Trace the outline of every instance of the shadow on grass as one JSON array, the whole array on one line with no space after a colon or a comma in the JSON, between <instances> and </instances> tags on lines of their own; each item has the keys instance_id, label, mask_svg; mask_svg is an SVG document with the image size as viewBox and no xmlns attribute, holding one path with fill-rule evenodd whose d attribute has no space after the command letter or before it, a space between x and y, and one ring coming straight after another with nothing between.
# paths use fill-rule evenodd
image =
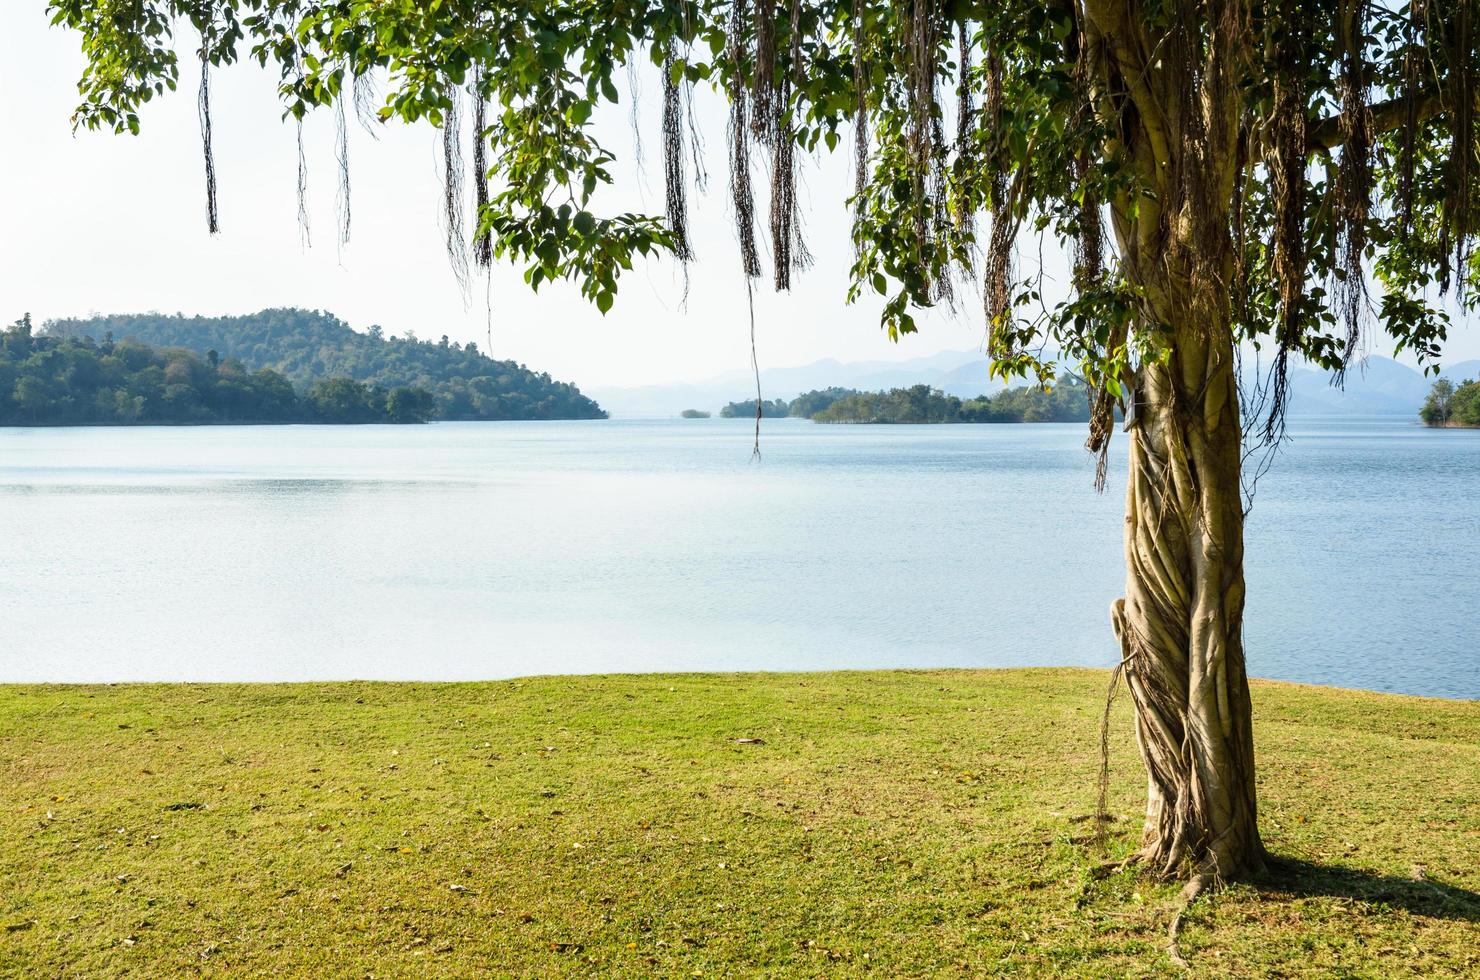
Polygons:
<instances>
[{"instance_id":1,"label":"shadow on grass","mask_svg":"<svg viewBox=\"0 0 1480 980\"><path fill-rule=\"evenodd\" d=\"M1387 876L1340 866L1316 864L1297 859L1271 856L1265 873L1250 883L1267 895L1290 898L1331 897L1401 909L1415 915L1480 923L1480 893L1442 883L1417 872L1415 877Z\"/></svg>"}]
</instances>

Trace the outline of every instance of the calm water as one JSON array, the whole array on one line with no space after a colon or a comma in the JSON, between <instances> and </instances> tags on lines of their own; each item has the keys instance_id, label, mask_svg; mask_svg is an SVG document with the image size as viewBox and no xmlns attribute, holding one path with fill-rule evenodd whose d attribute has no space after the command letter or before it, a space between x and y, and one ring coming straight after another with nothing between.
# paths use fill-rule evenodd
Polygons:
<instances>
[{"instance_id":1,"label":"calm water","mask_svg":"<svg viewBox=\"0 0 1480 980\"><path fill-rule=\"evenodd\" d=\"M1121 484L1097 497L1080 426L826 426L786 419L765 425L762 462L751 464L748 424L718 420L460 424L419 427L250 427L0 430L0 681L462 679L568 672L865 668L891 666L1109 665L1115 657L1106 611L1120 591ZM1248 657L1253 675L1459 698L1480 696L1480 432L1426 430L1400 420L1296 422L1294 440L1261 486L1248 529Z\"/></svg>"}]
</instances>

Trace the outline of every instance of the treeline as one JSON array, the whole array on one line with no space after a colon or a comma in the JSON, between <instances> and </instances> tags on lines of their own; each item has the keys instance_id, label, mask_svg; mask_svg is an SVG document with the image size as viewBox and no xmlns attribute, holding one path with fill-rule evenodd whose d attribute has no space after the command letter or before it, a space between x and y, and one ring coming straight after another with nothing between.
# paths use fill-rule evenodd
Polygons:
<instances>
[{"instance_id":1,"label":"treeline","mask_svg":"<svg viewBox=\"0 0 1480 980\"><path fill-rule=\"evenodd\" d=\"M202 355L214 348L224 358L236 358L249 372L267 369L282 375L302 392L323 379L345 378L388 392L400 387L425 389L433 398L433 418L452 420L573 419L606 418L606 413L576 387L513 362L489 358L473 343L457 344L444 335L437 341L419 341L409 332L400 337L388 335L378 325L361 334L328 313L295 309L272 309L245 316L208 318L153 314L100 316L85 320L57 320L46 323L47 334L76 338L84 336L130 338L158 347L183 347Z\"/></svg>"},{"instance_id":2,"label":"treeline","mask_svg":"<svg viewBox=\"0 0 1480 980\"><path fill-rule=\"evenodd\" d=\"M1086 422L1089 417L1088 391L1080 379L1065 374L1049 391L1034 386L1006 390L995 395L962 400L925 384L879 392L866 392L836 387L805 392L789 402L779 399L762 402L762 417L794 417L829 423L888 423L899 424L1015 422ZM719 413L726 418L753 418L756 410L755 399L727 404Z\"/></svg>"},{"instance_id":3,"label":"treeline","mask_svg":"<svg viewBox=\"0 0 1480 980\"><path fill-rule=\"evenodd\" d=\"M320 378L300 393L283 374L267 369L251 371L237 358L222 358L212 349L203 358L184 348L159 348L134 340L116 340L107 332L102 338L37 335L28 315L0 333L0 425L159 424L322 422L326 423L423 422L432 417L436 407L430 392L410 385L387 389L346 378Z\"/></svg>"},{"instance_id":4,"label":"treeline","mask_svg":"<svg viewBox=\"0 0 1480 980\"><path fill-rule=\"evenodd\" d=\"M1420 418L1429 426L1455 426L1480 427L1480 381L1468 380L1456 385L1447 379L1440 378L1434 382L1420 411Z\"/></svg>"},{"instance_id":5,"label":"treeline","mask_svg":"<svg viewBox=\"0 0 1480 980\"><path fill-rule=\"evenodd\" d=\"M757 401L752 399L747 401L733 402L726 405L720 410L720 417L725 418L755 418ZM761 415L765 418L774 418L787 417L789 413L789 402L782 399L775 399L761 401Z\"/></svg>"}]
</instances>

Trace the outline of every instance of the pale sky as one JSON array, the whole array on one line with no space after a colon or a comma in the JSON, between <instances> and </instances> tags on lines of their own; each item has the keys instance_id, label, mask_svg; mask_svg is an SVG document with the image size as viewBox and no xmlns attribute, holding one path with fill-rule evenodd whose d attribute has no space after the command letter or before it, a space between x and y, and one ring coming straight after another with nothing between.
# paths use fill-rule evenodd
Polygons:
<instances>
[{"instance_id":1,"label":"pale sky","mask_svg":"<svg viewBox=\"0 0 1480 980\"><path fill-rule=\"evenodd\" d=\"M440 220L439 137L429 126L380 125L378 141L350 120L352 239L337 245L334 119L324 110L305 123L313 247L302 246L296 216L297 158L292 124L282 122L273 71L246 64L213 73L213 129L222 231L214 238L206 232L203 168L195 101L198 67L184 57L179 92L145 107L140 137L70 131L81 61L77 34L48 26L44 0L6 0L0 18L0 129L7 137L0 159L0 323L30 311L35 319L149 311L220 316L284 305L327 310L360 330L377 323L396 335L410 329L423 339L446 335L581 385L624 385L691 380L748 367L750 354L745 292L727 200L723 107L715 96L701 97L697 111L707 150L710 193L690 200L696 250L686 311L676 264L665 259L640 262L623 279L615 308L605 318L563 283L532 294L509 265L496 266L492 280L492 347L481 281L466 300L450 272ZM791 295L772 293L767 276L756 283L757 348L762 366L787 366L829 357L845 360L899 359L981 346L984 325L978 296L965 296L957 315L935 312L921 319L921 332L894 344L879 330L876 304L844 305L851 251L845 201L851 182L851 157L845 152L804 163L799 191L815 266L796 281ZM657 70L644 64L639 116L646 152L644 173L635 166L627 100L602 121L600 136L619 158L617 185L598 196L601 212L662 209ZM1478 331L1460 329L1447 351L1449 361L1480 356ZM763 190L756 232L766 238Z\"/></svg>"}]
</instances>

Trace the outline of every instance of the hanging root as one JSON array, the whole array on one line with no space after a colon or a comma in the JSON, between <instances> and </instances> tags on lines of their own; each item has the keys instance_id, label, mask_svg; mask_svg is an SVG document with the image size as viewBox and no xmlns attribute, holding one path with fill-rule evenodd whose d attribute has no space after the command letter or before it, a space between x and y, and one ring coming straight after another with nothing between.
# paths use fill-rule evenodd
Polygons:
<instances>
[{"instance_id":1,"label":"hanging root","mask_svg":"<svg viewBox=\"0 0 1480 980\"><path fill-rule=\"evenodd\" d=\"M855 158L855 195L861 199L867 180L867 168L869 148L869 125L867 103L867 73L864 50L863 4L857 4L853 17L853 67L855 94L854 140Z\"/></svg>"},{"instance_id":2,"label":"hanging root","mask_svg":"<svg viewBox=\"0 0 1480 980\"><path fill-rule=\"evenodd\" d=\"M461 111L458 88L449 85L447 90L449 102L443 122L442 133L444 192L444 219L446 224L447 250L453 273L461 289L466 293L468 284L468 259L464 227L463 178L464 164L461 145Z\"/></svg>"},{"instance_id":3,"label":"hanging root","mask_svg":"<svg viewBox=\"0 0 1480 980\"><path fill-rule=\"evenodd\" d=\"M756 409L752 461L759 461L761 457L759 440L762 417L762 393L756 345L756 333L754 309L754 288L751 277L745 279L747 292L751 353L751 362L756 388Z\"/></svg>"},{"instance_id":4,"label":"hanging root","mask_svg":"<svg viewBox=\"0 0 1480 980\"><path fill-rule=\"evenodd\" d=\"M754 136L765 144L775 137L777 116L784 109L785 99L777 93L776 82L777 47L776 26L776 0L755 0L755 58L750 97L751 101L750 123Z\"/></svg>"},{"instance_id":5,"label":"hanging root","mask_svg":"<svg viewBox=\"0 0 1480 980\"><path fill-rule=\"evenodd\" d=\"M633 158L637 172L641 178L645 175L645 148L642 132L641 115L640 111L642 88L637 59L629 59L626 66L629 95L629 125L631 130L633 143Z\"/></svg>"},{"instance_id":6,"label":"hanging root","mask_svg":"<svg viewBox=\"0 0 1480 980\"><path fill-rule=\"evenodd\" d=\"M1106 827L1113 820L1108 808L1108 795L1110 779L1109 746L1110 717L1123 669L1123 663L1118 663L1112 671L1100 723L1100 762L1095 820L1095 839L1097 847L1103 853L1108 850Z\"/></svg>"},{"instance_id":7,"label":"hanging root","mask_svg":"<svg viewBox=\"0 0 1480 980\"><path fill-rule=\"evenodd\" d=\"M1179 895L1179 904L1169 924L1166 952L1173 963L1184 970L1191 970L1191 963L1180 953L1179 940L1185 914L1190 907L1211 884L1211 875L1199 874L1190 879Z\"/></svg>"},{"instance_id":8,"label":"hanging root","mask_svg":"<svg viewBox=\"0 0 1480 980\"><path fill-rule=\"evenodd\" d=\"M311 247L311 232L308 205L308 186L307 163L303 135L303 123L300 117L296 122L297 164L297 207L301 241L304 247Z\"/></svg>"},{"instance_id":9,"label":"hanging root","mask_svg":"<svg viewBox=\"0 0 1480 980\"><path fill-rule=\"evenodd\" d=\"M1362 257L1367 247L1366 230L1372 186L1372 159L1369 108L1367 104L1368 72L1363 53L1365 30L1365 4L1343 0L1338 11L1338 36L1344 52L1339 83L1341 110L1342 147L1334 188L1334 213L1336 225L1336 266L1341 272L1334 291L1338 316L1347 334L1340 368L1335 372L1333 383L1341 385L1347 367L1358 349L1368 299Z\"/></svg>"},{"instance_id":10,"label":"hanging root","mask_svg":"<svg viewBox=\"0 0 1480 980\"><path fill-rule=\"evenodd\" d=\"M1307 79L1310 57L1310 15L1297 6L1284 13L1283 36L1276 46L1272 111L1268 130L1271 149L1267 159L1275 222L1272 267L1278 287L1277 345L1270 412L1264 423L1263 438L1271 444L1282 440L1289 393L1289 358L1299 342L1302 328L1301 302L1305 294L1306 265L1305 222L1307 201L1306 160L1309 147L1307 128Z\"/></svg>"},{"instance_id":11,"label":"hanging root","mask_svg":"<svg viewBox=\"0 0 1480 980\"><path fill-rule=\"evenodd\" d=\"M379 97L373 77L368 74L362 73L354 75L351 85L355 112L361 127L375 139L380 139L377 127L379 120L376 114L375 103Z\"/></svg>"},{"instance_id":12,"label":"hanging root","mask_svg":"<svg viewBox=\"0 0 1480 980\"><path fill-rule=\"evenodd\" d=\"M212 127L210 101L210 64L206 41L203 36L201 55L201 79L199 91L198 110L203 150L207 205L208 232L213 235L219 233L216 175L212 142Z\"/></svg>"},{"instance_id":13,"label":"hanging root","mask_svg":"<svg viewBox=\"0 0 1480 980\"><path fill-rule=\"evenodd\" d=\"M482 67L474 71L471 93L473 104L473 173L475 197L473 255L476 265L487 270L492 263L491 233L483 227L483 216L489 204L488 166L486 156L487 102L482 93Z\"/></svg>"},{"instance_id":14,"label":"hanging root","mask_svg":"<svg viewBox=\"0 0 1480 980\"><path fill-rule=\"evenodd\" d=\"M746 102L743 92L734 92L730 100L731 108L728 132L730 147L730 172L733 208L740 248L743 270L747 280L760 275L759 257L754 230L754 209L751 180ZM732 11L729 40L730 56L738 65L744 59L746 0L737 0Z\"/></svg>"},{"instance_id":15,"label":"hanging root","mask_svg":"<svg viewBox=\"0 0 1480 980\"><path fill-rule=\"evenodd\" d=\"M694 256L689 233L683 138L683 101L681 84L675 77L675 63L671 56L665 59L663 66L663 103L662 126L666 209L668 224L674 240L674 254L683 264L691 261Z\"/></svg>"},{"instance_id":16,"label":"hanging root","mask_svg":"<svg viewBox=\"0 0 1480 980\"><path fill-rule=\"evenodd\" d=\"M339 180L337 198L337 206L340 229L340 244L347 244L350 240L351 220L350 176L345 99L342 94L335 102L336 116L337 161L339 166Z\"/></svg>"},{"instance_id":17,"label":"hanging root","mask_svg":"<svg viewBox=\"0 0 1480 980\"><path fill-rule=\"evenodd\" d=\"M800 217L796 207L795 143L791 120L791 101L795 83L800 82L800 1L792 0L789 15L789 39L786 72L775 93L774 118L770 227L772 237L774 285L777 290L790 290L792 273L810 267L812 259L802 239Z\"/></svg>"},{"instance_id":18,"label":"hanging root","mask_svg":"<svg viewBox=\"0 0 1480 980\"><path fill-rule=\"evenodd\" d=\"M958 25L957 129L955 143L957 168L964 167L968 158L974 127L975 105L971 86L972 52L969 26L964 18ZM975 212L971 203L958 203L956 217L957 235L969 241L975 237Z\"/></svg>"}]
</instances>

